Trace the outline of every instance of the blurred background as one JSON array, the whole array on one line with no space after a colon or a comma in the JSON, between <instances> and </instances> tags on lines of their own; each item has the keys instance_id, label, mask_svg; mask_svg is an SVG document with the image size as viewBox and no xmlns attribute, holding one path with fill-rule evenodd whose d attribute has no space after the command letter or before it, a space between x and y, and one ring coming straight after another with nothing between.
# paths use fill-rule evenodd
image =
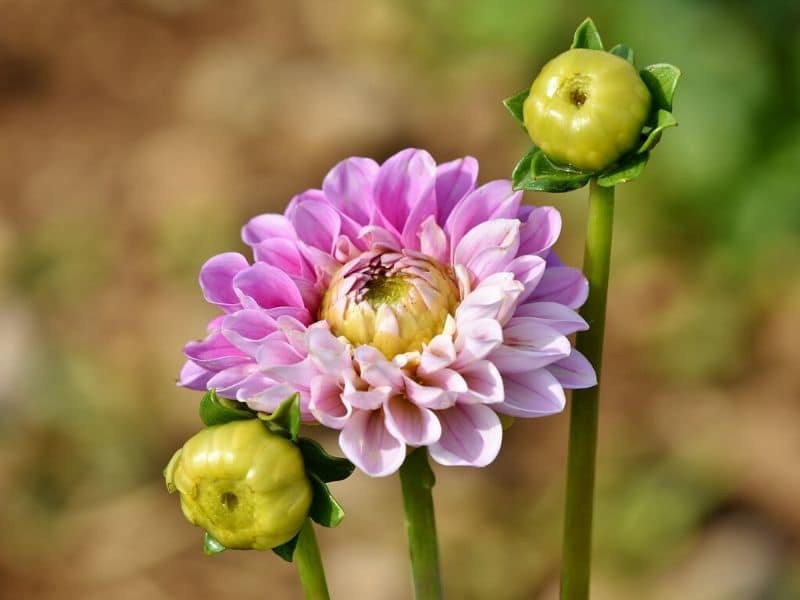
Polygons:
<instances>
[{"instance_id":1,"label":"blurred background","mask_svg":"<svg viewBox=\"0 0 800 600\"><path fill-rule=\"evenodd\" d=\"M160 473L173 451L198 429L198 394L174 387L184 341L201 336L213 309L204 303L196 281L199 266L213 253L243 249L239 227L255 213L281 211L292 194L319 185L328 168L350 154L384 158L407 145L428 148L440 162L470 153L481 161L481 181L507 176L529 142L499 101L529 84L544 62L568 46L577 23L591 13L609 47L622 40L634 48L639 66L666 60L683 68L675 109L681 127L668 131L642 179L619 189L600 436L594 599L795 599L800 597L800 241L800 12L796 1L749 2L642 0L626 3L517 0L362 0L270 2L251 0L0 0L0 598L121 598L300 598L294 568L269 553L228 552L210 559L201 553L201 532L185 522ZM450 599L556 599L566 450L566 415L514 425L496 462L487 470L439 469L436 497L446 586ZM350 515L338 529L319 531L334 598L403 600L411 597L397 478L373 480L359 474L333 487ZM560 196L527 194L527 202L558 206L566 220L559 251L570 264L580 264L586 213L584 190Z\"/></svg>"}]
</instances>

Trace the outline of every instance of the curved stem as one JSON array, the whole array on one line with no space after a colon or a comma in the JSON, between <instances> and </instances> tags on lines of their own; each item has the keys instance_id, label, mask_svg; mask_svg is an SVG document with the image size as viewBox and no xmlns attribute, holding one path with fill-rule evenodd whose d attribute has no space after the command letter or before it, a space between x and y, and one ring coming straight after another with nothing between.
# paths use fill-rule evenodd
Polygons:
<instances>
[{"instance_id":1,"label":"curved stem","mask_svg":"<svg viewBox=\"0 0 800 600\"><path fill-rule=\"evenodd\" d=\"M441 600L442 594L437 539L432 494L435 478L428 462L426 447L416 449L409 453L400 469L400 475L405 515L405 524L407 532L416 600Z\"/></svg>"},{"instance_id":2,"label":"curved stem","mask_svg":"<svg viewBox=\"0 0 800 600\"><path fill-rule=\"evenodd\" d=\"M307 518L300 532L294 556L296 561L301 584L306 600L330 600L321 557L319 549L311 520Z\"/></svg>"},{"instance_id":3,"label":"curved stem","mask_svg":"<svg viewBox=\"0 0 800 600\"><path fill-rule=\"evenodd\" d=\"M591 388L575 390L571 395L567 481L561 580L561 600L586 600L589 595L595 467L599 386L601 368L612 236L614 201L614 188L602 188L593 179L590 183L589 212L584 261L584 272L589 282L589 297L581 311L590 328L578 334L575 346L593 365L598 377L598 385Z\"/></svg>"}]
</instances>

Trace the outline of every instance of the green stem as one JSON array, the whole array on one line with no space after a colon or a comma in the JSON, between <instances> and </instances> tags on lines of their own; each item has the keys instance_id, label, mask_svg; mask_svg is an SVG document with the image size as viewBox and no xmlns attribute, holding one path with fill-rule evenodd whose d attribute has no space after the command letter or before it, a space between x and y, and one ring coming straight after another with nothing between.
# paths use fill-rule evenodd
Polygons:
<instances>
[{"instance_id":1,"label":"green stem","mask_svg":"<svg viewBox=\"0 0 800 600\"><path fill-rule=\"evenodd\" d=\"M598 378L598 385L591 388L574 390L571 401L567 481L561 583L561 600L586 600L589 596L595 468L599 387L601 368L612 235L614 200L614 188L599 187L594 179L590 181L589 212L584 261L584 272L589 282L589 296L581 312L589 325L589 329L578 334L575 347L593 364Z\"/></svg>"},{"instance_id":2,"label":"green stem","mask_svg":"<svg viewBox=\"0 0 800 600\"><path fill-rule=\"evenodd\" d=\"M405 524L407 532L416 600L441 600L442 596L437 540L432 493L432 489L435 483L435 477L428 463L427 452L425 447L416 449L409 453L400 469L400 475L405 515Z\"/></svg>"},{"instance_id":3,"label":"green stem","mask_svg":"<svg viewBox=\"0 0 800 600\"><path fill-rule=\"evenodd\" d=\"M321 557L319 549L311 520L307 518L300 532L294 556L296 561L301 584L306 600L330 600Z\"/></svg>"}]
</instances>

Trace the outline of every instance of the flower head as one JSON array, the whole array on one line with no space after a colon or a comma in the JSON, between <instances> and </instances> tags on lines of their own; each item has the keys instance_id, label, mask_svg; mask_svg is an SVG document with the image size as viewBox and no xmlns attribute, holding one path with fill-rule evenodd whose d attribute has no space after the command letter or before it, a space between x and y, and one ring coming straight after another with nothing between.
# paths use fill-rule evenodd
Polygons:
<instances>
[{"instance_id":1,"label":"flower head","mask_svg":"<svg viewBox=\"0 0 800 600\"><path fill-rule=\"evenodd\" d=\"M219 306L224 313L210 322L205 340L187 343L180 384L195 389L214 389L222 396L244 402L257 411L272 412L290 393L299 392L303 418L339 430L341 450L363 471L376 477L394 473L403 462L407 447L427 446L433 459L442 464L484 466L496 458L503 431L497 414L534 418L562 411L565 403L564 388L588 387L597 383L591 364L572 347L567 336L588 326L575 310L585 301L589 286L579 270L562 265L551 249L560 232L560 216L554 208L520 206L521 196L503 179L476 187L478 163L470 157L438 165L426 151L408 148L379 165L367 158L350 158L338 164L325 178L321 190L309 190L293 198L284 215L266 214L253 218L243 229L243 240L254 250L254 263L234 252L212 257L201 269L200 283L207 300Z\"/></svg>"}]
</instances>

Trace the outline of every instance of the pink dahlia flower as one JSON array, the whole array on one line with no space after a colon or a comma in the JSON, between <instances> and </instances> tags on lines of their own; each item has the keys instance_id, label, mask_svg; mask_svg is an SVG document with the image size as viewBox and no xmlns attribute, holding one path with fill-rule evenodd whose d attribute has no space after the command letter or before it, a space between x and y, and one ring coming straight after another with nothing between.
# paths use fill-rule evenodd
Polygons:
<instances>
[{"instance_id":1,"label":"pink dahlia flower","mask_svg":"<svg viewBox=\"0 0 800 600\"><path fill-rule=\"evenodd\" d=\"M339 443L344 454L368 475L383 476L396 472L404 460L407 446L427 446L433 459L441 464L483 466L493 461L501 447L502 429L498 414L527 418L559 413L565 406L565 389L595 386L595 373L586 359L572 348L567 336L588 326L575 311L587 298L588 284L578 269L563 266L551 249L560 232L560 215L554 208L520 206L521 196L503 179L476 188L478 164L471 156L437 166L428 152L407 148L380 165L367 158L350 158L336 165L325 178L321 190L309 190L293 198L284 214L257 215L242 229L243 241L253 249L254 263L238 253L223 253L205 263L198 278L206 299L224 312L210 322L205 340L187 343L180 384L193 389L215 389L219 395L243 402L255 410L270 413L295 391L300 393L303 419L340 430Z\"/></svg>"}]
</instances>

